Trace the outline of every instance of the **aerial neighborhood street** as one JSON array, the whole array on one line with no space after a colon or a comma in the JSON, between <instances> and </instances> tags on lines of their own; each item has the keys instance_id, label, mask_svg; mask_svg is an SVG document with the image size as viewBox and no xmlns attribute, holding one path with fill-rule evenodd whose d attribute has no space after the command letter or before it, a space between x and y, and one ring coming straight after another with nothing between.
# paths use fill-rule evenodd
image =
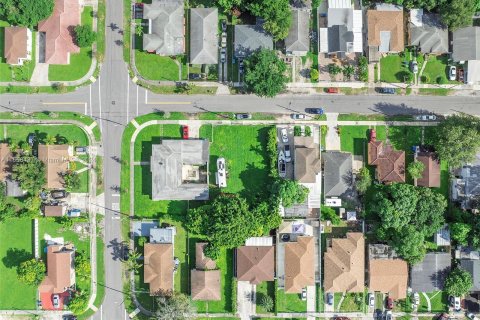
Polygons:
<instances>
[{"instance_id":1,"label":"aerial neighborhood street","mask_svg":"<svg viewBox=\"0 0 480 320\"><path fill-rule=\"evenodd\" d=\"M0 273L0 320L55 319L61 320L188 319L276 319L479 320L480 305L480 0L165 0L0 0Z\"/></svg>"}]
</instances>

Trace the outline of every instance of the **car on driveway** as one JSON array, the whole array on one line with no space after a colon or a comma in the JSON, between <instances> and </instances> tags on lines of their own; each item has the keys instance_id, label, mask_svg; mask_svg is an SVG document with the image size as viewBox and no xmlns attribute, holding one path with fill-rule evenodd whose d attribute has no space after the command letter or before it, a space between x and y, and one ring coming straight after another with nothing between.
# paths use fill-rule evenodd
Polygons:
<instances>
[{"instance_id":1,"label":"car on driveway","mask_svg":"<svg viewBox=\"0 0 480 320\"><path fill-rule=\"evenodd\" d=\"M411 71L415 74L418 73L418 65L417 61L413 60L415 61L411 61L410 66Z\"/></svg>"},{"instance_id":2,"label":"car on driveway","mask_svg":"<svg viewBox=\"0 0 480 320\"><path fill-rule=\"evenodd\" d=\"M226 61L226 50L225 48L221 48L220 55L220 59L221 63L225 63Z\"/></svg>"},{"instance_id":3,"label":"car on driveway","mask_svg":"<svg viewBox=\"0 0 480 320\"><path fill-rule=\"evenodd\" d=\"M324 112L325 111L321 108L307 108L306 107L305 112L311 114L322 115Z\"/></svg>"},{"instance_id":4,"label":"car on driveway","mask_svg":"<svg viewBox=\"0 0 480 320\"><path fill-rule=\"evenodd\" d=\"M223 32L221 38L221 46L222 48L226 48L227 44L227 36L226 32Z\"/></svg>"},{"instance_id":5,"label":"car on driveway","mask_svg":"<svg viewBox=\"0 0 480 320\"><path fill-rule=\"evenodd\" d=\"M435 121L437 119L436 116L437 115L418 115L414 117L415 120L420 121Z\"/></svg>"},{"instance_id":6,"label":"car on driveway","mask_svg":"<svg viewBox=\"0 0 480 320\"><path fill-rule=\"evenodd\" d=\"M458 297L450 296L450 304L452 308L456 311L461 311L461 301L460 297Z\"/></svg>"},{"instance_id":7,"label":"car on driveway","mask_svg":"<svg viewBox=\"0 0 480 320\"><path fill-rule=\"evenodd\" d=\"M383 318L383 313L381 309L376 309L374 313L374 319L379 319L379 320Z\"/></svg>"},{"instance_id":8,"label":"car on driveway","mask_svg":"<svg viewBox=\"0 0 480 320\"><path fill-rule=\"evenodd\" d=\"M306 118L304 114L298 113L292 113L291 116L292 119L297 120L301 120Z\"/></svg>"},{"instance_id":9,"label":"car on driveway","mask_svg":"<svg viewBox=\"0 0 480 320\"><path fill-rule=\"evenodd\" d=\"M189 75L189 79L192 80L198 80L202 79L202 78L201 74L195 73L190 73Z\"/></svg>"},{"instance_id":10,"label":"car on driveway","mask_svg":"<svg viewBox=\"0 0 480 320\"><path fill-rule=\"evenodd\" d=\"M413 295L413 300L414 304L418 306L420 303L419 293L417 292L416 291Z\"/></svg>"},{"instance_id":11,"label":"car on driveway","mask_svg":"<svg viewBox=\"0 0 480 320\"><path fill-rule=\"evenodd\" d=\"M282 142L284 143L288 143L288 135L287 130L286 128L282 128L281 131Z\"/></svg>"},{"instance_id":12,"label":"car on driveway","mask_svg":"<svg viewBox=\"0 0 480 320\"><path fill-rule=\"evenodd\" d=\"M286 162L291 162L291 156L290 145L286 144L284 147L284 151L285 157Z\"/></svg>"},{"instance_id":13,"label":"car on driveway","mask_svg":"<svg viewBox=\"0 0 480 320\"><path fill-rule=\"evenodd\" d=\"M451 81L455 81L456 79L457 73L456 66L449 66L449 71L448 73L450 82Z\"/></svg>"},{"instance_id":14,"label":"car on driveway","mask_svg":"<svg viewBox=\"0 0 480 320\"><path fill-rule=\"evenodd\" d=\"M301 299L305 301L306 299L307 301L307 290L306 288L302 288L301 297Z\"/></svg>"},{"instance_id":15,"label":"car on driveway","mask_svg":"<svg viewBox=\"0 0 480 320\"><path fill-rule=\"evenodd\" d=\"M54 294L52 297L53 303L53 308L57 309L60 308L60 298L58 294Z\"/></svg>"},{"instance_id":16,"label":"car on driveway","mask_svg":"<svg viewBox=\"0 0 480 320\"><path fill-rule=\"evenodd\" d=\"M286 163L284 159L280 159L278 162L279 168L279 173L280 177L285 177L286 175Z\"/></svg>"},{"instance_id":17,"label":"car on driveway","mask_svg":"<svg viewBox=\"0 0 480 320\"><path fill-rule=\"evenodd\" d=\"M333 293L327 293L327 304L332 306L334 303L334 297Z\"/></svg>"},{"instance_id":18,"label":"car on driveway","mask_svg":"<svg viewBox=\"0 0 480 320\"><path fill-rule=\"evenodd\" d=\"M250 119L252 119L252 115L247 113L237 113L235 116L237 120Z\"/></svg>"},{"instance_id":19,"label":"car on driveway","mask_svg":"<svg viewBox=\"0 0 480 320\"><path fill-rule=\"evenodd\" d=\"M475 315L475 314L470 312L466 314L466 317L471 320L478 320L478 319Z\"/></svg>"},{"instance_id":20,"label":"car on driveway","mask_svg":"<svg viewBox=\"0 0 480 320\"><path fill-rule=\"evenodd\" d=\"M375 303L375 297L373 293L369 293L368 297L368 301L369 307L374 307Z\"/></svg>"},{"instance_id":21,"label":"car on driveway","mask_svg":"<svg viewBox=\"0 0 480 320\"><path fill-rule=\"evenodd\" d=\"M378 92L384 94L395 94L395 88L387 87L380 87L375 90Z\"/></svg>"},{"instance_id":22,"label":"car on driveway","mask_svg":"<svg viewBox=\"0 0 480 320\"><path fill-rule=\"evenodd\" d=\"M385 320L392 320L392 312L393 311L389 310L387 312L386 310L385 316Z\"/></svg>"},{"instance_id":23,"label":"car on driveway","mask_svg":"<svg viewBox=\"0 0 480 320\"><path fill-rule=\"evenodd\" d=\"M54 199L62 199L67 197L67 192L64 190L52 190L51 193L51 197Z\"/></svg>"},{"instance_id":24,"label":"car on driveway","mask_svg":"<svg viewBox=\"0 0 480 320\"><path fill-rule=\"evenodd\" d=\"M227 30L227 21L224 19L222 19L221 22L222 32L226 32Z\"/></svg>"},{"instance_id":25,"label":"car on driveway","mask_svg":"<svg viewBox=\"0 0 480 320\"><path fill-rule=\"evenodd\" d=\"M392 298L391 297L387 297L386 302L386 307L388 310L392 310L394 306L394 302Z\"/></svg>"}]
</instances>

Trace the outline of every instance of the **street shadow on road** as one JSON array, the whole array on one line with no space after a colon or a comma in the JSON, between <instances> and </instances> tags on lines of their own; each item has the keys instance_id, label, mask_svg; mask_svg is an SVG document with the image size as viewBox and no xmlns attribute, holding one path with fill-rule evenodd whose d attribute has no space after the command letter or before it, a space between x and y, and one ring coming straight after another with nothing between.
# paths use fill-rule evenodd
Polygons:
<instances>
[{"instance_id":1,"label":"street shadow on road","mask_svg":"<svg viewBox=\"0 0 480 320\"><path fill-rule=\"evenodd\" d=\"M399 104L390 103L386 102L380 102L375 104L371 110L378 113L390 116L394 115L415 114L431 114L431 111L425 109L413 107L407 105L403 103Z\"/></svg>"},{"instance_id":2,"label":"street shadow on road","mask_svg":"<svg viewBox=\"0 0 480 320\"><path fill-rule=\"evenodd\" d=\"M123 246L122 242L118 242L118 239L114 238L116 239L111 240L107 246L107 248L111 248L112 250L112 254L111 252L112 258L114 261L121 259Z\"/></svg>"}]
</instances>

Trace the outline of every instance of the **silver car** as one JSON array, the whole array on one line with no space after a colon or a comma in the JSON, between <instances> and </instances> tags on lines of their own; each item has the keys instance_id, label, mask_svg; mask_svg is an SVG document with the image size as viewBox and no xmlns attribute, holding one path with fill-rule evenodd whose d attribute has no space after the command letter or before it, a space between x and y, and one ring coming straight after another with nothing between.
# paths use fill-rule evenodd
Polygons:
<instances>
[{"instance_id":1,"label":"silver car","mask_svg":"<svg viewBox=\"0 0 480 320\"><path fill-rule=\"evenodd\" d=\"M457 66L450 66L449 69L449 73L448 71L449 76L449 80L451 81L455 81L456 79L457 72L456 67Z\"/></svg>"},{"instance_id":2,"label":"silver car","mask_svg":"<svg viewBox=\"0 0 480 320\"><path fill-rule=\"evenodd\" d=\"M280 130L282 131L281 132L282 142L284 143L288 143L288 139L287 130L288 129L284 128Z\"/></svg>"}]
</instances>

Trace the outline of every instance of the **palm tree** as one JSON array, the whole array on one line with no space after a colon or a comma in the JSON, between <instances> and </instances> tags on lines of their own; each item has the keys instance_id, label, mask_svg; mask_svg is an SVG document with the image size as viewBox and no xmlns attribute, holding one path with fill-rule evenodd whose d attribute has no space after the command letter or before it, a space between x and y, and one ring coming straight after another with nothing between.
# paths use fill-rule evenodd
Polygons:
<instances>
[{"instance_id":1,"label":"palm tree","mask_svg":"<svg viewBox=\"0 0 480 320\"><path fill-rule=\"evenodd\" d=\"M46 139L45 141L46 145L52 145L56 144L57 140L55 136L47 135Z\"/></svg>"},{"instance_id":2,"label":"palm tree","mask_svg":"<svg viewBox=\"0 0 480 320\"><path fill-rule=\"evenodd\" d=\"M141 256L141 254L134 249L129 255L128 260L126 260L127 268L128 270L133 271L136 273L137 273L141 266L141 263L138 262L138 260Z\"/></svg>"}]
</instances>

